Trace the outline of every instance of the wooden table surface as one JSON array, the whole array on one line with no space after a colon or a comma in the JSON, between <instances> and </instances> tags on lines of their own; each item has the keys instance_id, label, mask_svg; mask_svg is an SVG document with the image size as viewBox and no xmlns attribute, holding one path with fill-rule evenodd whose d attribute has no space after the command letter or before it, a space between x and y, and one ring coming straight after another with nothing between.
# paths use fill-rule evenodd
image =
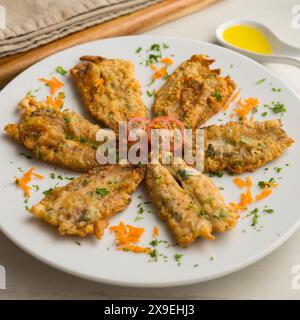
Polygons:
<instances>
[{"instance_id":1,"label":"wooden table surface","mask_svg":"<svg viewBox=\"0 0 300 320\"><path fill-rule=\"evenodd\" d=\"M47 298L62 299L66 298L71 299L147 299L165 299L222 299L269 299L273 298L294 299L300 299L300 290L294 290L291 284L293 276L291 270L294 265L300 265L300 229L281 247L264 259L243 270L219 279L199 284L174 288L154 289L136 289L112 286L95 283L77 278L51 268L28 255L12 243L0 233L0 263L6 267L7 275L7 290L0 290L0 299L14 298L19 299L40 299ZM291 7L300 1L294 0L262 0L258 1L248 0L227 0L216 4L202 11L145 33L158 35L179 36L207 41L214 41L214 29L220 23L228 19L244 17L264 22L274 29L281 37L292 44L300 46L300 30L293 30L291 24ZM300 70L290 66L272 64L267 66L276 73L300 94Z\"/></svg>"}]
</instances>

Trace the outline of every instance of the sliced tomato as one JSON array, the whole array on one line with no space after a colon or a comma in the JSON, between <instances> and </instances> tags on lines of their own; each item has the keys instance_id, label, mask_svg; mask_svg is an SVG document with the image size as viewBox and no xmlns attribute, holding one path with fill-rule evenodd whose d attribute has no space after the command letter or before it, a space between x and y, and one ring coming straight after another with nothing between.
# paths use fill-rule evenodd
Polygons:
<instances>
[{"instance_id":1,"label":"sliced tomato","mask_svg":"<svg viewBox=\"0 0 300 320\"><path fill-rule=\"evenodd\" d=\"M149 143L151 144L151 130L154 129L165 129L170 130L179 129L182 135L183 139L183 144L185 140L185 128L182 122L172 116L160 116L151 120L148 126L147 132L148 136ZM171 143L170 149L171 153L175 151L174 143ZM174 137L173 133L170 137Z\"/></svg>"}]
</instances>

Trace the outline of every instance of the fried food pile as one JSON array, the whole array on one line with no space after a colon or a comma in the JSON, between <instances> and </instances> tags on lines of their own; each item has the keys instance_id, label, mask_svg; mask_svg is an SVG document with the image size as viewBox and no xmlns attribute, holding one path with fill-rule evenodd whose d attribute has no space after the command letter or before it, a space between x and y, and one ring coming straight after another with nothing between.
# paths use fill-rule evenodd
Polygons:
<instances>
[{"instance_id":1,"label":"fried food pile","mask_svg":"<svg viewBox=\"0 0 300 320\"><path fill-rule=\"evenodd\" d=\"M63 187L55 188L38 203L30 209L31 213L58 228L60 234L84 236L94 234L99 240L109 222L110 217L126 208L130 202L132 194L144 178L145 168L131 165L99 165L96 159L96 153L99 143L96 139L96 134L101 127L90 122L78 114L69 110L62 111L44 102L38 102L34 97L26 97L19 105L23 112L19 124L9 124L4 128L8 135L32 151L36 158L62 168L84 172L81 176ZM286 148L292 145L293 141L284 131L280 120L269 120L261 122L243 121L204 127L204 174L186 164L182 159L172 158L170 164L152 163L147 165L145 182L147 189L160 216L166 223L179 245L187 246L199 237L211 240L215 238L214 232L224 232L234 228L239 216L232 208L227 207L219 189L205 173L226 170L238 174L248 171L252 171L280 156ZM179 66L155 95L152 112L158 118L163 115L182 122L184 127L195 130L225 106L234 92L236 85L229 76L221 77L221 69L211 69L210 65L215 61L203 54L193 56ZM94 56L85 56L80 58L81 62L73 68L70 72L85 107L96 121L118 133L119 122L135 118L147 118L147 110L141 98L141 87L134 75L134 66L132 62L119 59L110 59Z\"/></svg>"}]
</instances>

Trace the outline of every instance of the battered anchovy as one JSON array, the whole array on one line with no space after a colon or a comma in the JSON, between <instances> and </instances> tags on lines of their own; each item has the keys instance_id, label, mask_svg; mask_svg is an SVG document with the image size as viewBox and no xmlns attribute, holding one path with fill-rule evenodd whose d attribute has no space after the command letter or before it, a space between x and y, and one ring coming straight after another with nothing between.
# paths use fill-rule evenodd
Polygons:
<instances>
[{"instance_id":1,"label":"battered anchovy","mask_svg":"<svg viewBox=\"0 0 300 320\"><path fill-rule=\"evenodd\" d=\"M193 242L197 237L202 237L210 240L214 239L213 232L223 232L232 229L236 224L238 217L236 213L227 208L221 195L219 190L209 178L198 171L188 166L180 159L176 159L177 163L173 162L171 165L151 164L147 165L146 181L146 185L154 204L158 210L161 218L165 221L174 235L178 243L183 246L186 246Z\"/></svg>"},{"instance_id":2,"label":"battered anchovy","mask_svg":"<svg viewBox=\"0 0 300 320\"><path fill-rule=\"evenodd\" d=\"M108 224L109 218L115 214L125 209L131 201L131 195L144 177L144 170L130 165L112 165L95 168L64 186L50 190L48 195L38 203L31 208L30 212L54 226L58 226L58 231L63 235L77 235L82 237L92 233L100 240L104 231Z\"/></svg>"},{"instance_id":3,"label":"battered anchovy","mask_svg":"<svg viewBox=\"0 0 300 320\"><path fill-rule=\"evenodd\" d=\"M21 101L19 106L24 110L19 124L10 124L6 125L5 130L10 136L33 152L35 156L39 159L57 166L78 171L86 172L96 166L99 165L96 160L96 150L99 144L96 140L96 134L100 127L91 123L76 113L69 110L61 111L44 102L38 102L34 97L27 97Z\"/></svg>"},{"instance_id":4,"label":"battered anchovy","mask_svg":"<svg viewBox=\"0 0 300 320\"><path fill-rule=\"evenodd\" d=\"M182 63L168 79L161 89L155 94L155 101L151 111L156 115L164 115L173 116L182 121L187 128L194 128L201 125L212 116L222 109L235 89L236 86L229 76L224 77L220 76L221 69L209 69L214 60L204 55L193 55L190 59Z\"/></svg>"},{"instance_id":5,"label":"battered anchovy","mask_svg":"<svg viewBox=\"0 0 300 320\"><path fill-rule=\"evenodd\" d=\"M79 59L84 62L77 65L70 71L79 92L82 98L85 108L90 112L93 117L116 132L118 132L118 128L119 121L126 121L133 117L147 117L147 110L141 98L141 90L140 83L135 79L134 70L134 64L129 61L118 59L107 59L95 56L84 56Z\"/></svg>"},{"instance_id":6,"label":"battered anchovy","mask_svg":"<svg viewBox=\"0 0 300 320\"><path fill-rule=\"evenodd\" d=\"M281 120L268 120L261 122L230 122L224 125L213 125L204 128L205 136L205 164L204 162L205 172L214 172L221 171L226 169L234 173L240 174L246 171L253 171L259 167L279 157L284 151L287 148L293 144L293 139L288 136L282 128Z\"/></svg>"}]
</instances>

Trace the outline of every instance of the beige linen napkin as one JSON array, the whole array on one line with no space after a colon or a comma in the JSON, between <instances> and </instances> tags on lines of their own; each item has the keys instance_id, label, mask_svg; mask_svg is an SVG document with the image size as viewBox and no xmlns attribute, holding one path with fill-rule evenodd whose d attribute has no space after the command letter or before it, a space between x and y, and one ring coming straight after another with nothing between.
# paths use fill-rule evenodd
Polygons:
<instances>
[{"instance_id":1,"label":"beige linen napkin","mask_svg":"<svg viewBox=\"0 0 300 320\"><path fill-rule=\"evenodd\" d=\"M0 5L4 6L6 10L6 29L0 31L0 57L3 57L34 48L83 29L135 11L150 5L162 1L160 0L59 0L0 0Z\"/></svg>"}]
</instances>

